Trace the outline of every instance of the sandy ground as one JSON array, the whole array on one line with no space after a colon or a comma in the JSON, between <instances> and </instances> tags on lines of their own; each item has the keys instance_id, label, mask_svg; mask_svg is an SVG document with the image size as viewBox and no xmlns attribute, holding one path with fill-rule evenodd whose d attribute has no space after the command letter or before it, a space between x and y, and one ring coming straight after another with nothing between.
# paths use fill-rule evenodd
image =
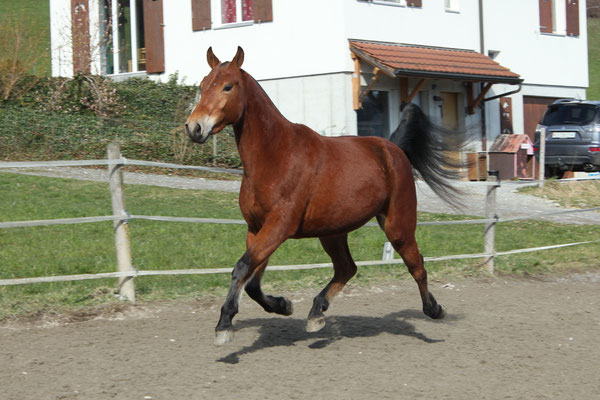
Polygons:
<instances>
[{"instance_id":1,"label":"sandy ground","mask_svg":"<svg viewBox=\"0 0 600 400\"><path fill-rule=\"evenodd\" d=\"M236 333L235 341L224 347L213 347L212 337L222 299L206 297L193 302L158 303L119 307L94 313L47 317L28 321L6 321L0 325L0 398L9 400L40 399L473 399L597 399L600 392L600 273L543 281L509 280L434 282L429 286L449 312L442 321L432 321L421 314L416 285L411 281L401 281L393 285L365 288L349 287L335 300L327 314L327 326L320 332L308 334L304 330L306 316L316 293L295 293L288 296L295 303L295 314L289 318L268 314L246 297L234 322Z\"/></svg>"}]
</instances>

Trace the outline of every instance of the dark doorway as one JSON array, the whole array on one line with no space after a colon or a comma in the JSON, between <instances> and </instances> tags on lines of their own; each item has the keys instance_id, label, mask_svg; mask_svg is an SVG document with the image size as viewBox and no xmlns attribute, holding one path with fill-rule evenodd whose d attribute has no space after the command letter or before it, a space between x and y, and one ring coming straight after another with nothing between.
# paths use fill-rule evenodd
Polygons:
<instances>
[{"instance_id":1,"label":"dark doorway","mask_svg":"<svg viewBox=\"0 0 600 400\"><path fill-rule=\"evenodd\" d=\"M389 100L387 91L372 90L368 94L362 102L362 108L357 111L357 116L358 136L377 136L387 138L389 138L390 133L389 124Z\"/></svg>"}]
</instances>

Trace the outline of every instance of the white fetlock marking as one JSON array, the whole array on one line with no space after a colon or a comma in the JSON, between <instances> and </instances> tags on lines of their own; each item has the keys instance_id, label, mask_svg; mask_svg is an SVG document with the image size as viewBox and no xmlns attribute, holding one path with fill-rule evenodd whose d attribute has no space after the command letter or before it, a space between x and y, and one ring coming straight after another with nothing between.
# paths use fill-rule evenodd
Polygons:
<instances>
[{"instance_id":1,"label":"white fetlock marking","mask_svg":"<svg viewBox=\"0 0 600 400\"><path fill-rule=\"evenodd\" d=\"M232 330L226 330L224 331L219 331L215 332L215 336L213 342L213 344L217 346L221 346L226 344L232 341L234 337L234 334Z\"/></svg>"}]
</instances>

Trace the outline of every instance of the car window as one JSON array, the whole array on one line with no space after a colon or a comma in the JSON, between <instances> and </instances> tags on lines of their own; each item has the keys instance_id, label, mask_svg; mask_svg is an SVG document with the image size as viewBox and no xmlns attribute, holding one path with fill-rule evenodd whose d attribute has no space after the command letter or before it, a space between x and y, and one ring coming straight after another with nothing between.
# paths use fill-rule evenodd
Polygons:
<instances>
[{"instance_id":1,"label":"car window","mask_svg":"<svg viewBox=\"0 0 600 400\"><path fill-rule=\"evenodd\" d=\"M567 124L589 125L593 122L598 112L598 108L588 105L559 105L555 106L550 106L543 117L542 124L548 126L552 125Z\"/></svg>"}]
</instances>

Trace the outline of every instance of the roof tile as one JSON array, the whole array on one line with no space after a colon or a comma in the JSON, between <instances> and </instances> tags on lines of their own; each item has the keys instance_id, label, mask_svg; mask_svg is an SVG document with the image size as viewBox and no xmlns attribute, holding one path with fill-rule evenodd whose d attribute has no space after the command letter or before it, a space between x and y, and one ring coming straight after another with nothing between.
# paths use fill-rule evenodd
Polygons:
<instances>
[{"instance_id":1,"label":"roof tile","mask_svg":"<svg viewBox=\"0 0 600 400\"><path fill-rule=\"evenodd\" d=\"M350 49L360 57L386 70L390 75L400 75L410 73L441 73L447 75L455 75L465 78L493 78L497 80L505 80L511 82L520 79L519 75L504 67L489 57L471 50L431 47L406 44L378 42L357 40L350 40Z\"/></svg>"}]
</instances>

